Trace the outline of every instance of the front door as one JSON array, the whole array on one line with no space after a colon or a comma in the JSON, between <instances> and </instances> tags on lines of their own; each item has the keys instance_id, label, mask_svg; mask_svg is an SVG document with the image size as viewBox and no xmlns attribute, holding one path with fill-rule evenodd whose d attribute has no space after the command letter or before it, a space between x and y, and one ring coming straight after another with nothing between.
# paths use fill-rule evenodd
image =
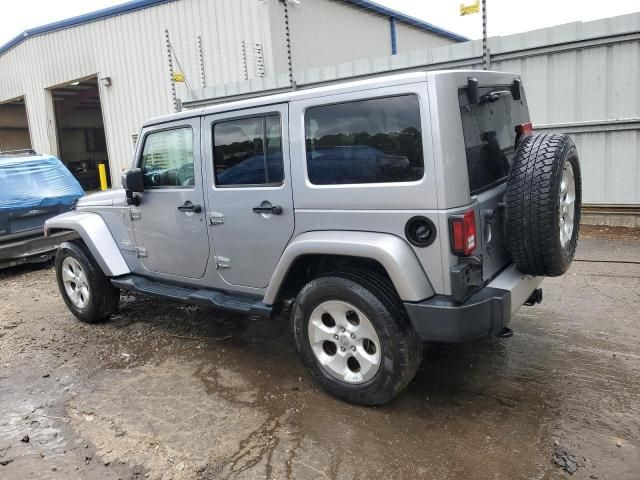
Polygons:
<instances>
[{"instance_id":1,"label":"front door","mask_svg":"<svg viewBox=\"0 0 640 480\"><path fill-rule=\"evenodd\" d=\"M200 152L200 117L167 124L144 131L141 140L136 165L143 170L145 191L141 194L141 204L137 207L132 207L132 221L138 254L145 269L152 272L197 279L204 275L209 255L209 241L205 218Z\"/></svg>"},{"instance_id":2,"label":"front door","mask_svg":"<svg viewBox=\"0 0 640 480\"><path fill-rule=\"evenodd\" d=\"M259 288L267 286L279 259L293 232L294 218L289 159L288 124L288 104L206 116L203 128L206 158L208 215L218 271L225 282L234 285Z\"/></svg>"}]
</instances>

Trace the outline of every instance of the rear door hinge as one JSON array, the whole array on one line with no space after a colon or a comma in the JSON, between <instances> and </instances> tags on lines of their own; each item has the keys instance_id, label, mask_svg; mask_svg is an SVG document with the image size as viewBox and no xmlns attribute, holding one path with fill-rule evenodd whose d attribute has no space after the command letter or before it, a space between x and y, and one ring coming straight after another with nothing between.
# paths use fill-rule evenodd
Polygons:
<instances>
[{"instance_id":1,"label":"rear door hinge","mask_svg":"<svg viewBox=\"0 0 640 480\"><path fill-rule=\"evenodd\" d=\"M230 259L225 257L219 256L215 256L214 259L216 263L216 268L219 269L229 269L230 267Z\"/></svg>"},{"instance_id":2,"label":"rear door hinge","mask_svg":"<svg viewBox=\"0 0 640 480\"><path fill-rule=\"evenodd\" d=\"M141 214L140 210L133 208L132 207L129 211L131 221L132 220L138 220L141 218Z\"/></svg>"}]
</instances>

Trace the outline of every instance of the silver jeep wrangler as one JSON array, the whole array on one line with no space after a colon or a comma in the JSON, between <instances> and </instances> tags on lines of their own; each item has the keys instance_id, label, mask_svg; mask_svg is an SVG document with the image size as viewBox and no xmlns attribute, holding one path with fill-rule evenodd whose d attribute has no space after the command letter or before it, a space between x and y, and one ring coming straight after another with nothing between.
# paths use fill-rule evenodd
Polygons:
<instances>
[{"instance_id":1,"label":"silver jeep wrangler","mask_svg":"<svg viewBox=\"0 0 640 480\"><path fill-rule=\"evenodd\" d=\"M62 244L56 258L57 280L62 297L74 315L84 322L99 322L117 309L121 289L264 317L289 309L293 335L302 360L316 380L331 394L351 402L370 405L388 402L412 380L422 359L423 341L458 342L489 335L510 336L508 325L516 309L541 301L541 277L562 275L568 268L576 250L581 204L581 179L577 151L571 139L561 134L533 135L522 82L514 74L477 71L439 71L401 74L236 101L151 119L143 126L133 164L122 176L123 187L81 198L74 210L46 221L46 233L75 230L78 239Z\"/></svg>"}]
</instances>

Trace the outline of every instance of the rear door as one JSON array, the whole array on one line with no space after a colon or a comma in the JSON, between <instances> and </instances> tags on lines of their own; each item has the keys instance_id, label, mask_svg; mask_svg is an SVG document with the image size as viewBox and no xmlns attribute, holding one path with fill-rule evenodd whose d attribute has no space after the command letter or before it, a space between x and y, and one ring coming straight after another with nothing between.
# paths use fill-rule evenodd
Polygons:
<instances>
[{"instance_id":1,"label":"rear door","mask_svg":"<svg viewBox=\"0 0 640 480\"><path fill-rule=\"evenodd\" d=\"M208 116L204 119L205 151L207 182L205 188L207 197L208 217L215 253L217 270L224 281L233 285L262 288L267 286L279 259L293 232L294 218L289 158L288 119L288 104L277 105Z\"/></svg>"},{"instance_id":2,"label":"rear door","mask_svg":"<svg viewBox=\"0 0 640 480\"><path fill-rule=\"evenodd\" d=\"M530 122L526 100L523 91L519 100L513 98L510 85L480 85L480 102L470 103L467 88L459 90L459 98L467 161L470 193L478 202L479 229L478 238L482 249L483 271L483 280L489 280L510 262L505 239L503 198L506 188L506 183L514 156L518 139L517 126Z\"/></svg>"}]
</instances>

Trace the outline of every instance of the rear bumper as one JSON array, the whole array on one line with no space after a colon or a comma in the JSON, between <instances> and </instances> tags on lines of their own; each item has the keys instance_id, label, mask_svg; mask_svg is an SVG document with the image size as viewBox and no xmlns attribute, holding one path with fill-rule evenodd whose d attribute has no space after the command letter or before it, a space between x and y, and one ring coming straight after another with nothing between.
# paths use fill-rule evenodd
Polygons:
<instances>
[{"instance_id":1,"label":"rear bumper","mask_svg":"<svg viewBox=\"0 0 640 480\"><path fill-rule=\"evenodd\" d=\"M542 281L544 277L533 277L518 272L512 264L486 286L461 303L457 303L450 296L436 296L424 301L415 303L405 302L404 305L413 327L424 341L460 342L500 333L510 322L512 315L525 303Z\"/></svg>"},{"instance_id":2,"label":"rear bumper","mask_svg":"<svg viewBox=\"0 0 640 480\"><path fill-rule=\"evenodd\" d=\"M51 257L61 243L78 238L77 233L72 231L61 231L48 236L40 235L12 240L5 243L0 243L0 269L25 263L43 261Z\"/></svg>"}]
</instances>

